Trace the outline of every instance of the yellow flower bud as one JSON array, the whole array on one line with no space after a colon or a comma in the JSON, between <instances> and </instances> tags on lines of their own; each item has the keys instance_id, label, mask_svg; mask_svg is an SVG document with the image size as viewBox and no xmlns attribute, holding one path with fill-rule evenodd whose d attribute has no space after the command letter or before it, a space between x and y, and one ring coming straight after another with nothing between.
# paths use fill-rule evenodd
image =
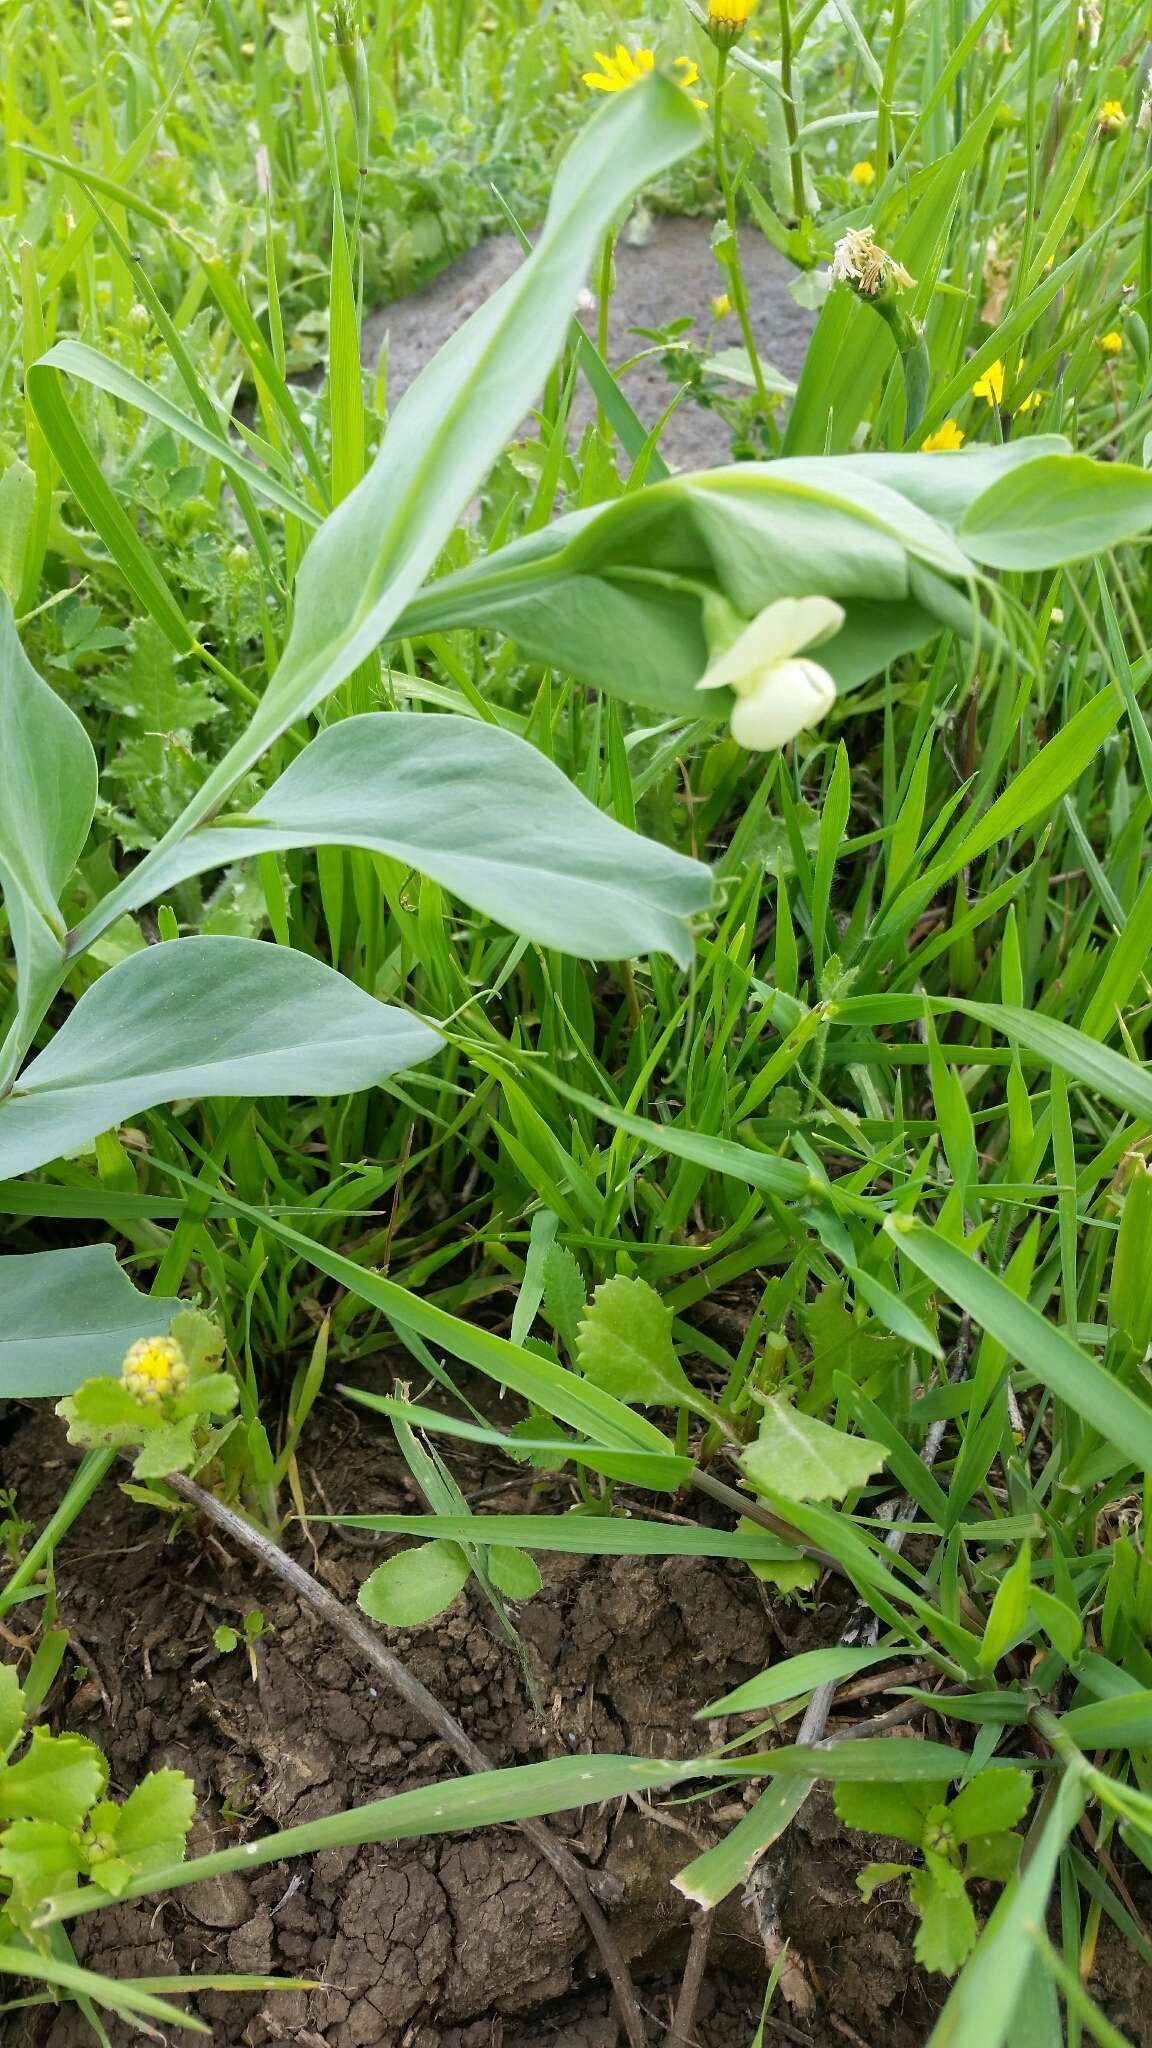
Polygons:
<instances>
[{"instance_id":1,"label":"yellow flower bud","mask_svg":"<svg viewBox=\"0 0 1152 2048\"><path fill-rule=\"evenodd\" d=\"M874 166L870 160L862 160L853 164L849 173L849 177L852 183L863 190L869 188L874 184L876 175Z\"/></svg>"},{"instance_id":2,"label":"yellow flower bud","mask_svg":"<svg viewBox=\"0 0 1152 2048\"><path fill-rule=\"evenodd\" d=\"M188 1379L188 1369L182 1348L177 1341L163 1334L136 1340L125 1355L121 1375L122 1383L134 1397L148 1405L157 1405L164 1400L183 1391Z\"/></svg>"}]
</instances>

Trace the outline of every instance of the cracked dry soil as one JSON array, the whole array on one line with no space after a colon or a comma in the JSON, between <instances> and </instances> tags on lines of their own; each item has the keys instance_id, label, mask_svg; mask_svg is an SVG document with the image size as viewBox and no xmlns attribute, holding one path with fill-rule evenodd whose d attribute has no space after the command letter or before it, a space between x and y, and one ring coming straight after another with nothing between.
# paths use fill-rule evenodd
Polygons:
<instances>
[{"instance_id":1,"label":"cracked dry soil","mask_svg":"<svg viewBox=\"0 0 1152 2048\"><path fill-rule=\"evenodd\" d=\"M615 2048L619 2032L581 1916L557 1878L514 1828L337 1851L202 1884L75 1922L75 1946L85 1965L117 1975L238 1971L315 1978L318 1990L245 1996L205 1991L194 2002L221 2048L288 2042L316 2048ZM202 1852L455 1774L455 1761L403 1705L352 1663L319 1622L201 1529L186 1526L172 1543L158 1517L105 1484L58 1558L59 1610L82 1664L51 1704L52 1717L103 1746L120 1796L149 1768L179 1766L195 1779L199 1816L192 1850ZM532 1710L519 1658L465 1594L442 1620L388 1639L497 1763L514 1764L578 1749L690 1756L718 1732L691 1716L774 1657L836 1635L840 1609L770 1611L752 1577L736 1566L693 1560L543 1558L545 1589L517 1618L543 1717ZM911 1961L908 1916L898 1904L861 1909L853 1880L862 1852L842 1837L826 1802L816 1797L802 1815L786 1927L818 1990L814 2010L769 2025L764 2038L834 2048L846 2038L913 2048L929 2031L936 1996ZM669 1879L742 1810L723 1796L702 1803L605 1806L552 1822L587 1864L612 1871L622 1893L611 1922L632 1965L655 2045L665 2036L687 1944L687 1908ZM414 1506L384 1431L334 1402L313 1416L303 1478L311 1502L376 1513ZM700 2048L749 2048L759 2017L764 1960L739 1900L719 1916L695 2035ZM69 1456L53 1416L11 1413L2 1464L24 1514L40 1518L60 1494ZM348 1602L388 1541L316 1526L320 1576ZM75 2010L36 2009L7 2021L10 2048L78 2048L92 2039ZM258 1646L255 1685L242 1652L218 1654L212 1630L258 1605L270 1627ZM509 1475L480 1465L462 1476L472 1497ZM509 1512L530 1507L528 1474L501 1502ZM141 2038L113 2020L115 2048Z\"/></svg>"}]
</instances>

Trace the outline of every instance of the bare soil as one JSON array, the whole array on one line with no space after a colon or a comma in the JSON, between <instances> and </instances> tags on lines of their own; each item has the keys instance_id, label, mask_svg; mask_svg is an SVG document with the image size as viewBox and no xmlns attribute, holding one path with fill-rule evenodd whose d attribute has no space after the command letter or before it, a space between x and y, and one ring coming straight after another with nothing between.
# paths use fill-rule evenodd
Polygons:
<instances>
[{"instance_id":1,"label":"bare soil","mask_svg":"<svg viewBox=\"0 0 1152 2048\"><path fill-rule=\"evenodd\" d=\"M609 319L609 359L614 368L649 346L633 330L660 328L683 316L694 319L696 338L704 341L710 328L710 304L725 284L711 251L709 222L702 219L654 218L639 245L622 236L616 254L616 284ZM387 340L389 402L395 401L442 344L523 261L519 245L511 234L487 240L446 269L422 290L369 316L364 329L364 361L373 369ZM753 330L763 359L789 378L798 377L815 317L795 304L786 287L795 273L754 228L745 227L740 235ZM725 425L714 412L689 401L678 407L661 436L661 451L671 466L685 470L718 466L731 458ZM657 357L641 363L623 378L623 387L644 425L651 427L670 402L674 388ZM591 418L594 402L586 386L577 392L572 415L576 429ZM739 346L738 323L730 316L716 329L714 347ZM585 323L594 332L595 316L585 315ZM525 392L526 410L538 394Z\"/></svg>"},{"instance_id":2,"label":"bare soil","mask_svg":"<svg viewBox=\"0 0 1152 2048\"><path fill-rule=\"evenodd\" d=\"M234 1971L310 1978L318 1990L257 1995L203 1992L193 2002L219 2048L544 2048L620 2048L623 2040L583 1920L559 1881L518 1830L344 1849L215 1880L75 1922L75 1950L86 1965L116 1976ZM58 1556L58 1605L76 1655L49 1706L52 1720L92 1737L110 1757L113 1792L122 1797L149 1768L180 1767L195 1779L199 1804L192 1851L202 1853L456 1774L453 1756L312 1617L203 1528L185 1524L172 1540L162 1519L106 1483ZM439 1621L386 1638L497 1764L523 1763L576 1750L691 1756L741 1724L695 1723L694 1712L773 1660L837 1639L849 1607L834 1583L807 1607L770 1602L744 1568L723 1561L543 1558L545 1590L516 1613L524 1654L543 1712L533 1709L520 1658L467 1593ZM765 2048L924 2048L947 1987L915 1964L909 1911L886 1894L863 1906L854 1879L864 1861L902 1852L840 1829L827 1794L814 1793L794 1825L781 1923L796 1970L765 2023ZM688 1909L670 1879L742 1813L731 1791L702 1802L627 1802L553 1820L586 1865L616 1878L613 1930L632 1967L654 2048L665 2041L687 1951ZM418 1506L384 1425L336 1400L323 1403L310 1421L302 1483L314 1511L397 1512ZM692 2048L752 2048L767 1972L762 1948L744 1902L734 1897L717 1917ZM0 1421L0 1465L22 1513L40 1523L64 1489L70 1456L54 1416L12 1407ZM1092 1990L1135 2048L1152 2048L1152 1971L1103 1923ZM290 1532L289 1545L348 1603L392 1539L314 1526L317 1558ZM11 2016L4 2048L86 2048L92 2037L73 2007ZM511 1513L541 1506L530 1476L485 1463L454 1460L467 1495ZM217 1653L212 1631L258 1606L270 1627L258 1645L255 1683L242 1652ZM141 2036L112 2021L113 2048L127 2048ZM1126 1872L1146 1915L1150 1887Z\"/></svg>"}]
</instances>

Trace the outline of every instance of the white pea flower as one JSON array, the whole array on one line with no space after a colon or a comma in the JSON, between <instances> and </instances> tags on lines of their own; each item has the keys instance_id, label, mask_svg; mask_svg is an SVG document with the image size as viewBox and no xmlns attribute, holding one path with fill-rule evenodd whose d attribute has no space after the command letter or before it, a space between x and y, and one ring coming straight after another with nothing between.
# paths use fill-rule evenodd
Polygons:
<instances>
[{"instance_id":1,"label":"white pea flower","mask_svg":"<svg viewBox=\"0 0 1152 2048\"><path fill-rule=\"evenodd\" d=\"M823 596L778 599L762 610L723 654L713 661L696 687L701 690L728 687L736 694L729 725L734 740L752 752L777 749L825 716L838 696L832 676L817 662L806 657L803 651L824 642L840 631L845 615L842 606Z\"/></svg>"}]
</instances>

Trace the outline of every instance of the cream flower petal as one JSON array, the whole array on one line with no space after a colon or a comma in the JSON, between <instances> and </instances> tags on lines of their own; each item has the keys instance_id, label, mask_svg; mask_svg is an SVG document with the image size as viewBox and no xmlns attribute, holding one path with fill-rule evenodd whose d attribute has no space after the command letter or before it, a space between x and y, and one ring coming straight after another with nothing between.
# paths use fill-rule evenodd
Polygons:
<instances>
[{"instance_id":1,"label":"cream flower petal","mask_svg":"<svg viewBox=\"0 0 1152 2048\"><path fill-rule=\"evenodd\" d=\"M799 598L780 598L763 609L722 656L711 664L696 687L702 689L729 687L739 690L744 679L751 681L774 663L786 661L809 646L820 644L841 629L845 615L842 606L822 595Z\"/></svg>"},{"instance_id":2,"label":"cream flower petal","mask_svg":"<svg viewBox=\"0 0 1152 2048\"><path fill-rule=\"evenodd\" d=\"M736 698L729 726L734 740L750 751L775 751L803 730L821 721L837 698L834 679L818 663L802 658L779 662L765 672L754 687Z\"/></svg>"}]
</instances>

